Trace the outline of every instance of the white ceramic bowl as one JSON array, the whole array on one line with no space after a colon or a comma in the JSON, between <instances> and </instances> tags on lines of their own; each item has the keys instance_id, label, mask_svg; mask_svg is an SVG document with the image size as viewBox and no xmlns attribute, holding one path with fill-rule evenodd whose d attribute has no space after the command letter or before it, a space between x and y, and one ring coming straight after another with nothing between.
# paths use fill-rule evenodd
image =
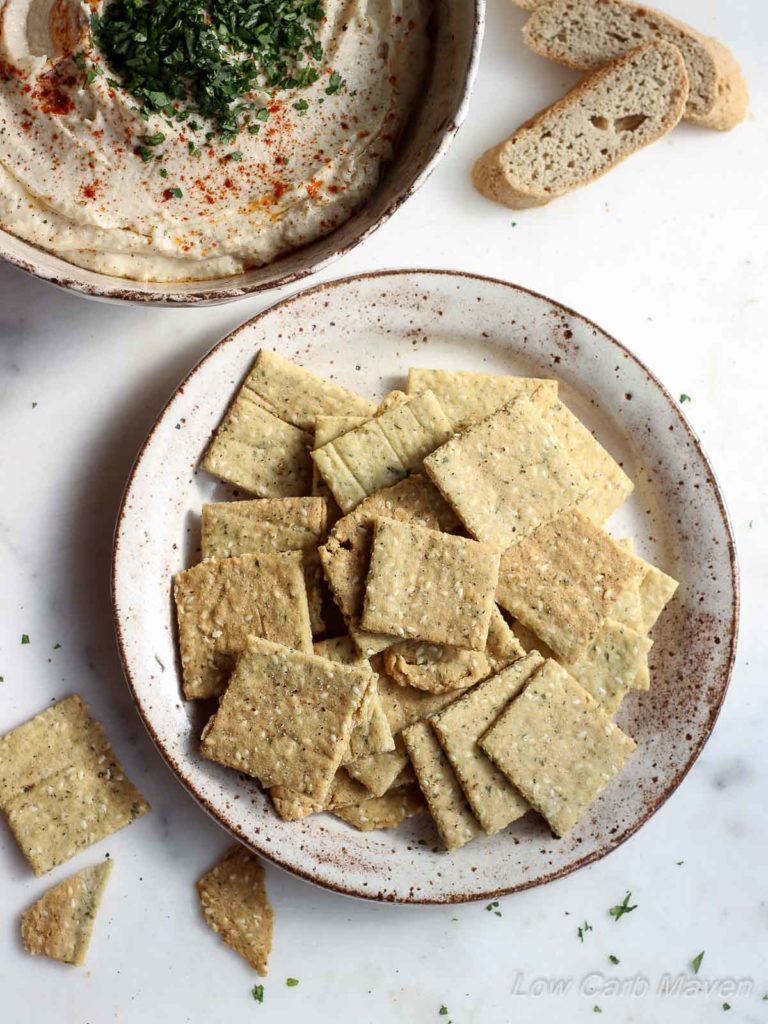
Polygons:
<instances>
[{"instance_id":1,"label":"white ceramic bowl","mask_svg":"<svg viewBox=\"0 0 768 1024\"><path fill-rule=\"evenodd\" d=\"M709 736L724 697L735 652L738 606L738 580L733 540L722 497L708 461L673 397L632 353L587 319L541 296L509 284L465 274L431 271L398 271L336 281L293 296L246 323L213 348L179 386L150 433L129 479L118 521L113 562L113 591L118 641L129 686L143 720L170 767L208 812L248 846L304 878L346 894L397 902L443 902L487 898L551 880L605 855L637 830L679 785ZM532 813L496 835L478 839L450 855L438 850L429 816L416 817L393 831L361 833L326 813L297 822L281 821L254 780L201 758L199 734L211 707L181 700L170 576L198 559L200 503L224 498L227 489L196 469L199 457L249 366L263 345L372 398L402 385L409 365L557 377L564 400L623 464L636 484L635 493L609 524L615 534L633 536L639 552L681 580L680 590L654 630L651 690L626 697L617 720L639 743L626 768L566 838L554 839L542 820Z\"/></svg>"},{"instance_id":2,"label":"white ceramic bowl","mask_svg":"<svg viewBox=\"0 0 768 1024\"><path fill-rule=\"evenodd\" d=\"M232 277L208 281L170 284L137 282L81 269L0 229L0 257L46 281L96 299L119 302L140 302L152 305L185 306L222 303L292 283L327 266L373 233L421 186L447 150L465 116L476 71L484 27L486 0L434 0L432 39L433 60L430 81L405 132L394 161L385 168L381 182L369 201L350 219L329 235L264 266Z\"/></svg>"}]
</instances>

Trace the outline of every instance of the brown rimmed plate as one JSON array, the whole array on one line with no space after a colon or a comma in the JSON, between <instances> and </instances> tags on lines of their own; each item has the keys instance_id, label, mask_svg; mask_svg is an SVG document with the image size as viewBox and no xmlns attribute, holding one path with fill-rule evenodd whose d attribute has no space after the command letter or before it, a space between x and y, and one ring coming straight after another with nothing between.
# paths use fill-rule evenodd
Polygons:
<instances>
[{"instance_id":1,"label":"brown rimmed plate","mask_svg":"<svg viewBox=\"0 0 768 1024\"><path fill-rule=\"evenodd\" d=\"M678 787L709 737L725 695L735 653L738 613L738 574L732 533L721 492L701 445L668 391L631 352L588 319L544 297L508 283L461 273L404 269L333 281L286 299L234 331L211 350L179 386L150 432L129 478L116 529L113 568L114 619L126 677L140 715L172 771L212 816L249 847L303 878L345 894L384 901L426 903L484 899L547 882L602 857L631 836ZM608 525L617 536L632 535L639 552L681 580L680 590L653 632L652 690L627 697L617 719L639 744L626 769L566 839L555 839L533 813L494 837L478 839L450 856L438 850L428 817L415 818L391 832L360 833L326 813L295 823L281 821L255 782L203 759L198 752L198 733L210 709L182 701L170 593L170 575L195 561L200 503L228 492L195 468L200 454L258 349L264 345L373 398L403 383L409 365L558 377L563 398L622 463L637 484L635 493Z\"/></svg>"}]
</instances>

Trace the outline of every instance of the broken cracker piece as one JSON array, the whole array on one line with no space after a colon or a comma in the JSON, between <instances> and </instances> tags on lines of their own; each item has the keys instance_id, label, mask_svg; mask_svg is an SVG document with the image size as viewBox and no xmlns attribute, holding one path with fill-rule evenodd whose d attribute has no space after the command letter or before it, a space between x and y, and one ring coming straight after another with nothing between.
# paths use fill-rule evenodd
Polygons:
<instances>
[{"instance_id":1,"label":"broken cracker piece","mask_svg":"<svg viewBox=\"0 0 768 1024\"><path fill-rule=\"evenodd\" d=\"M600 793L619 772L637 744L615 725L596 701L556 662L549 660L479 742L483 750L536 810L544 816L555 834L561 837L571 830Z\"/></svg>"},{"instance_id":2,"label":"broken cracker piece","mask_svg":"<svg viewBox=\"0 0 768 1024\"><path fill-rule=\"evenodd\" d=\"M541 526L521 543L507 550L502 557L496 600L512 615L544 641L559 656L570 662L576 661L594 638L624 589L642 574L642 564L581 513L573 510Z\"/></svg>"},{"instance_id":3,"label":"broken cracker piece","mask_svg":"<svg viewBox=\"0 0 768 1024\"><path fill-rule=\"evenodd\" d=\"M361 625L364 630L418 639L481 651L485 648L497 582L500 552L492 547L472 540L441 533L416 525L379 517L374 521L374 535L365 593Z\"/></svg>"},{"instance_id":4,"label":"broken cracker piece","mask_svg":"<svg viewBox=\"0 0 768 1024\"><path fill-rule=\"evenodd\" d=\"M379 797L370 797L358 803L352 803L334 808L332 813L360 831L395 828L408 818L421 813L427 808L418 785L412 784L392 790Z\"/></svg>"},{"instance_id":5,"label":"broken cracker piece","mask_svg":"<svg viewBox=\"0 0 768 1024\"><path fill-rule=\"evenodd\" d=\"M245 959L258 974L268 974L268 959L272 948L273 928L273 911L266 893L263 868L257 857L241 845L235 845L205 874L197 881L196 886L203 915L208 926L231 948Z\"/></svg>"},{"instance_id":6,"label":"broken cracker piece","mask_svg":"<svg viewBox=\"0 0 768 1024\"><path fill-rule=\"evenodd\" d=\"M251 637L239 658L218 709L203 730L201 748L205 757L255 777L266 787L281 785L321 802L325 797L348 744L357 709L372 679L369 666L346 666Z\"/></svg>"},{"instance_id":7,"label":"broken cracker piece","mask_svg":"<svg viewBox=\"0 0 768 1024\"><path fill-rule=\"evenodd\" d=\"M460 848L481 833L481 828L470 807L448 759L443 751L429 722L420 721L404 730L403 739L420 787L443 843L448 851Z\"/></svg>"},{"instance_id":8,"label":"broken cracker piece","mask_svg":"<svg viewBox=\"0 0 768 1024\"><path fill-rule=\"evenodd\" d=\"M431 719L437 737L450 762L474 814L487 835L494 834L525 814L530 807L520 793L479 747L478 742L509 704L521 691L529 679L544 663L544 659L534 651L476 687Z\"/></svg>"},{"instance_id":9,"label":"broken cracker piece","mask_svg":"<svg viewBox=\"0 0 768 1024\"><path fill-rule=\"evenodd\" d=\"M188 699L211 698L223 692L237 655L244 649L248 636L255 635L308 653L312 653L312 635L301 551L297 552L245 554L238 557L207 561L175 575L174 583L184 695Z\"/></svg>"},{"instance_id":10,"label":"broken cracker piece","mask_svg":"<svg viewBox=\"0 0 768 1024\"><path fill-rule=\"evenodd\" d=\"M84 963L91 938L97 912L113 865L111 860L106 860L73 875L49 889L21 915L21 937L26 950L33 955L41 955L70 964L79 966Z\"/></svg>"},{"instance_id":11,"label":"broken cracker piece","mask_svg":"<svg viewBox=\"0 0 768 1024\"><path fill-rule=\"evenodd\" d=\"M73 694L0 738L0 806L22 851L37 875L45 873L94 843L130 823L149 809L149 805L125 775L100 724L91 717L81 697Z\"/></svg>"}]
</instances>

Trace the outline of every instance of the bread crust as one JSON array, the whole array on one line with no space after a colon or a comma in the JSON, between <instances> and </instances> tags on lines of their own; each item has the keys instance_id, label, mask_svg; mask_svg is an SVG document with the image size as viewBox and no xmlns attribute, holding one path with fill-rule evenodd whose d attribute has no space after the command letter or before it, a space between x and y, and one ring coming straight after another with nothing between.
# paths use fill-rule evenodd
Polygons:
<instances>
[{"instance_id":1,"label":"bread crust","mask_svg":"<svg viewBox=\"0 0 768 1024\"><path fill-rule=\"evenodd\" d=\"M682 56L677 48L666 42L658 41L639 47L587 76L562 98L539 112L523 124L507 139L485 152L474 165L472 176L475 187L488 198L516 210L546 205L553 199L597 179L635 152L666 134L680 121L687 101L688 91L688 76ZM669 108L653 136L616 157L609 165L587 174L577 182L559 191L535 190L514 179L508 156L512 145L525 134L540 127L546 119L577 106L582 97L603 80L630 66L647 51L660 47L668 51L673 58L679 82L671 94Z\"/></svg>"},{"instance_id":2,"label":"bread crust","mask_svg":"<svg viewBox=\"0 0 768 1024\"><path fill-rule=\"evenodd\" d=\"M685 119L704 127L721 131L730 130L745 119L749 100L748 87L739 64L732 52L715 38L704 35L688 25L656 9L624 0L575 0L575 6L598 9L602 6L611 9L624 8L633 12L640 18L663 22L671 29L681 32L700 46L711 62L710 69L715 82L713 103L707 111L699 112L689 106L684 115ZM523 37L526 45L534 52L557 63L579 70L592 70L619 56L613 51L605 60L579 61L566 53L554 52L536 32L538 19L557 7L564 0L515 0L518 5L533 13L523 28ZM542 15L536 14L541 9Z\"/></svg>"}]
</instances>

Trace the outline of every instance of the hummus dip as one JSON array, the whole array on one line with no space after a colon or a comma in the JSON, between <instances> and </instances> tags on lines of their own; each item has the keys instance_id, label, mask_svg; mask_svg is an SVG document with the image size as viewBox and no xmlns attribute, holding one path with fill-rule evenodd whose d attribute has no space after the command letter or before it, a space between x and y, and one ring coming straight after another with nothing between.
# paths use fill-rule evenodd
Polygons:
<instances>
[{"instance_id":1,"label":"hummus dip","mask_svg":"<svg viewBox=\"0 0 768 1024\"><path fill-rule=\"evenodd\" d=\"M250 97L264 104L258 134L243 130L227 142L212 131L215 126L198 116L172 125L162 114L140 115L138 103L117 81L90 39L89 17L104 7L67 0L0 0L0 227L79 266L132 280L164 282L220 278L266 263L333 230L351 216L373 191L413 106L428 63L427 0L328 0L316 34L323 48L319 80L307 87ZM162 135L165 141L148 152L141 140Z\"/></svg>"}]
</instances>

